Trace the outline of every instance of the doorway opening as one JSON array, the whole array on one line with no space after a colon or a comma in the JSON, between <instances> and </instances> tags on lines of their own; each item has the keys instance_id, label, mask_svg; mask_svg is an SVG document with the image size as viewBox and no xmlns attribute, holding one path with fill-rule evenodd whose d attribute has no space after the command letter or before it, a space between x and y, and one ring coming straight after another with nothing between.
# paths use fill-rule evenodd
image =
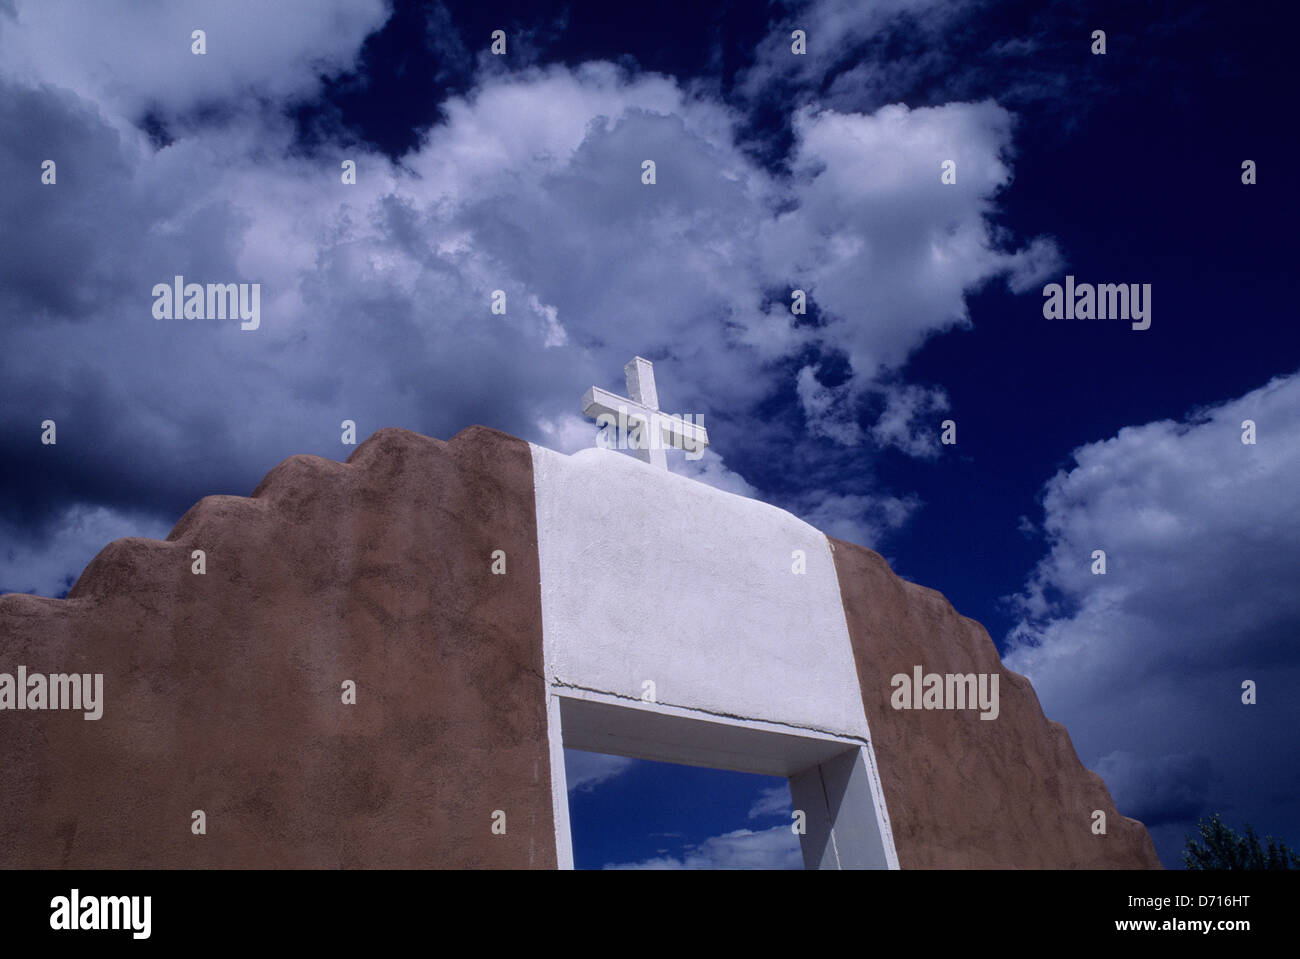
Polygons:
<instances>
[{"instance_id":1,"label":"doorway opening","mask_svg":"<svg viewBox=\"0 0 1300 959\"><path fill-rule=\"evenodd\" d=\"M552 691L549 706L553 800L560 868L575 868L566 755L599 754L605 760L569 759L570 769L586 762L585 772L575 772L575 805L581 802L582 777L599 776L617 767L619 758L773 777L754 786L773 791L781 778L788 783L790 818L782 825L798 843L804 869L898 869L873 761L864 741L756 721L745 720L565 688ZM695 836L689 849L672 857L684 864L718 862L722 842L703 847ZM776 862L780 862L777 826L769 817L764 828ZM757 845L760 841L732 835L733 845ZM715 777L712 788L735 789ZM784 797L778 792L769 792L769 805ZM643 864L654 856L628 862Z\"/></svg>"}]
</instances>

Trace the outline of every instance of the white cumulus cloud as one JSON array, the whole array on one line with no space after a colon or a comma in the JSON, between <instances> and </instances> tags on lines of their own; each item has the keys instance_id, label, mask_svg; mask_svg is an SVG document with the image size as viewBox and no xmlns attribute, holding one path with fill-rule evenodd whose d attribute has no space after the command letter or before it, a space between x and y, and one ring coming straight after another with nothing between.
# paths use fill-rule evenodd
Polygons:
<instances>
[{"instance_id":1,"label":"white cumulus cloud","mask_svg":"<svg viewBox=\"0 0 1300 959\"><path fill-rule=\"evenodd\" d=\"M1239 398L1193 411L1184 421L1166 420L1122 428L1115 436L1076 449L1074 466L1055 475L1043 489L1044 531L1050 548L1014 601L1021 614L1004 662L1031 679L1047 714L1066 725L1083 762L1110 777L1121 811L1172 824L1152 831L1167 863L1191 816L1213 809L1226 812L1262 781L1274 783L1254 804L1261 809L1292 809L1300 782L1287 737L1300 719L1294 651L1300 632L1300 482L1300 374L1279 377ZM1257 705L1241 702L1246 680L1258 684ZM1093 574L1093 552L1105 550L1107 573ZM1257 443L1242 444L1245 420L1256 423Z\"/></svg>"},{"instance_id":2,"label":"white cumulus cloud","mask_svg":"<svg viewBox=\"0 0 1300 959\"><path fill-rule=\"evenodd\" d=\"M804 869L798 838L787 824L760 831L741 829L707 839L700 843L689 846L678 856L662 855L635 862L606 863L603 869L620 870L790 870Z\"/></svg>"}]
</instances>

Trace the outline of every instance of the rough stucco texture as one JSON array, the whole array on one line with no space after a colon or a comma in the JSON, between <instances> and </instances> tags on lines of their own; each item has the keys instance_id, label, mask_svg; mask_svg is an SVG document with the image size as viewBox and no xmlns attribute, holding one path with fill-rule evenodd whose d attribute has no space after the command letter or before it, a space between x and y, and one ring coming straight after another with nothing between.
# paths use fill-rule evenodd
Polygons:
<instances>
[{"instance_id":1,"label":"rough stucco texture","mask_svg":"<svg viewBox=\"0 0 1300 959\"><path fill-rule=\"evenodd\" d=\"M64 602L17 594L0 598L0 671L104 673L104 715L96 722L66 711L0 712L0 865L7 867L555 867L531 457L527 443L475 426L446 443L401 430L381 429L342 463L295 455L274 468L251 497L206 497L182 518L166 541L118 539L96 556ZM191 573L191 550L206 550L206 576ZM490 555L505 550L507 575L491 575ZM356 706L341 703L343 680L357 682ZM506 835L491 834L493 810L506 812ZM191 813L206 812L207 835L192 834Z\"/></svg>"},{"instance_id":2,"label":"rough stucco texture","mask_svg":"<svg viewBox=\"0 0 1300 959\"><path fill-rule=\"evenodd\" d=\"M1118 813L1101 778L1082 766L1063 726L1046 719L1028 679L1004 668L988 633L975 621L959 615L939 592L899 580L879 555L856 545L832 539L836 566L866 711L901 868L1161 868L1145 826ZM996 720L980 720L978 710L894 710L890 703L892 675L911 674L917 664L927 673L996 673L999 678L1000 714ZM1106 814L1106 835L1092 834L1092 813L1099 808Z\"/></svg>"}]
</instances>

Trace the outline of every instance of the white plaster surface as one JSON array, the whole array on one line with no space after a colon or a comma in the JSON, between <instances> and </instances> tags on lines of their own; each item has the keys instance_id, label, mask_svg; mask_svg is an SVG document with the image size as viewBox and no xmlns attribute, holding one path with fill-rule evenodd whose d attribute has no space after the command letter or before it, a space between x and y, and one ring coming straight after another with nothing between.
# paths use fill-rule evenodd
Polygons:
<instances>
[{"instance_id":1,"label":"white plaster surface","mask_svg":"<svg viewBox=\"0 0 1300 959\"><path fill-rule=\"evenodd\" d=\"M847 752L861 752L859 741L752 720L725 718L661 704L636 703L586 691L557 689L551 700L559 700L563 748L614 755L787 778Z\"/></svg>"},{"instance_id":2,"label":"white plaster surface","mask_svg":"<svg viewBox=\"0 0 1300 959\"><path fill-rule=\"evenodd\" d=\"M658 703L868 740L868 731L832 556L825 535L785 511L660 470L615 451L589 448L569 456L533 445L532 449L538 528L544 644L548 686L593 690L639 702L645 680L653 680ZM805 552L807 573L792 573L794 550Z\"/></svg>"},{"instance_id":3,"label":"white plaster surface","mask_svg":"<svg viewBox=\"0 0 1300 959\"><path fill-rule=\"evenodd\" d=\"M548 687L547 706L548 732L548 744L550 757L553 818L556 846L557 870L572 870L574 866L566 771L561 720L561 698L550 694Z\"/></svg>"}]
</instances>

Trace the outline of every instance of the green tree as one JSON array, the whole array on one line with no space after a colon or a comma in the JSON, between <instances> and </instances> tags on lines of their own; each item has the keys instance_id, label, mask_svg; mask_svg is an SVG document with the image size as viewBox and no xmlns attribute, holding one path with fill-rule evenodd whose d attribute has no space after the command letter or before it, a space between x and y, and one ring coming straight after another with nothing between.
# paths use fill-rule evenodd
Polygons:
<instances>
[{"instance_id":1,"label":"green tree","mask_svg":"<svg viewBox=\"0 0 1300 959\"><path fill-rule=\"evenodd\" d=\"M1269 836L1264 838L1267 843L1266 850L1251 825L1247 823L1245 836L1241 836L1223 823L1219 814L1215 812L1210 819L1198 821L1201 843L1188 836L1183 856L1184 864L1188 870L1269 869L1300 869L1300 855L1290 850L1284 843Z\"/></svg>"}]
</instances>

